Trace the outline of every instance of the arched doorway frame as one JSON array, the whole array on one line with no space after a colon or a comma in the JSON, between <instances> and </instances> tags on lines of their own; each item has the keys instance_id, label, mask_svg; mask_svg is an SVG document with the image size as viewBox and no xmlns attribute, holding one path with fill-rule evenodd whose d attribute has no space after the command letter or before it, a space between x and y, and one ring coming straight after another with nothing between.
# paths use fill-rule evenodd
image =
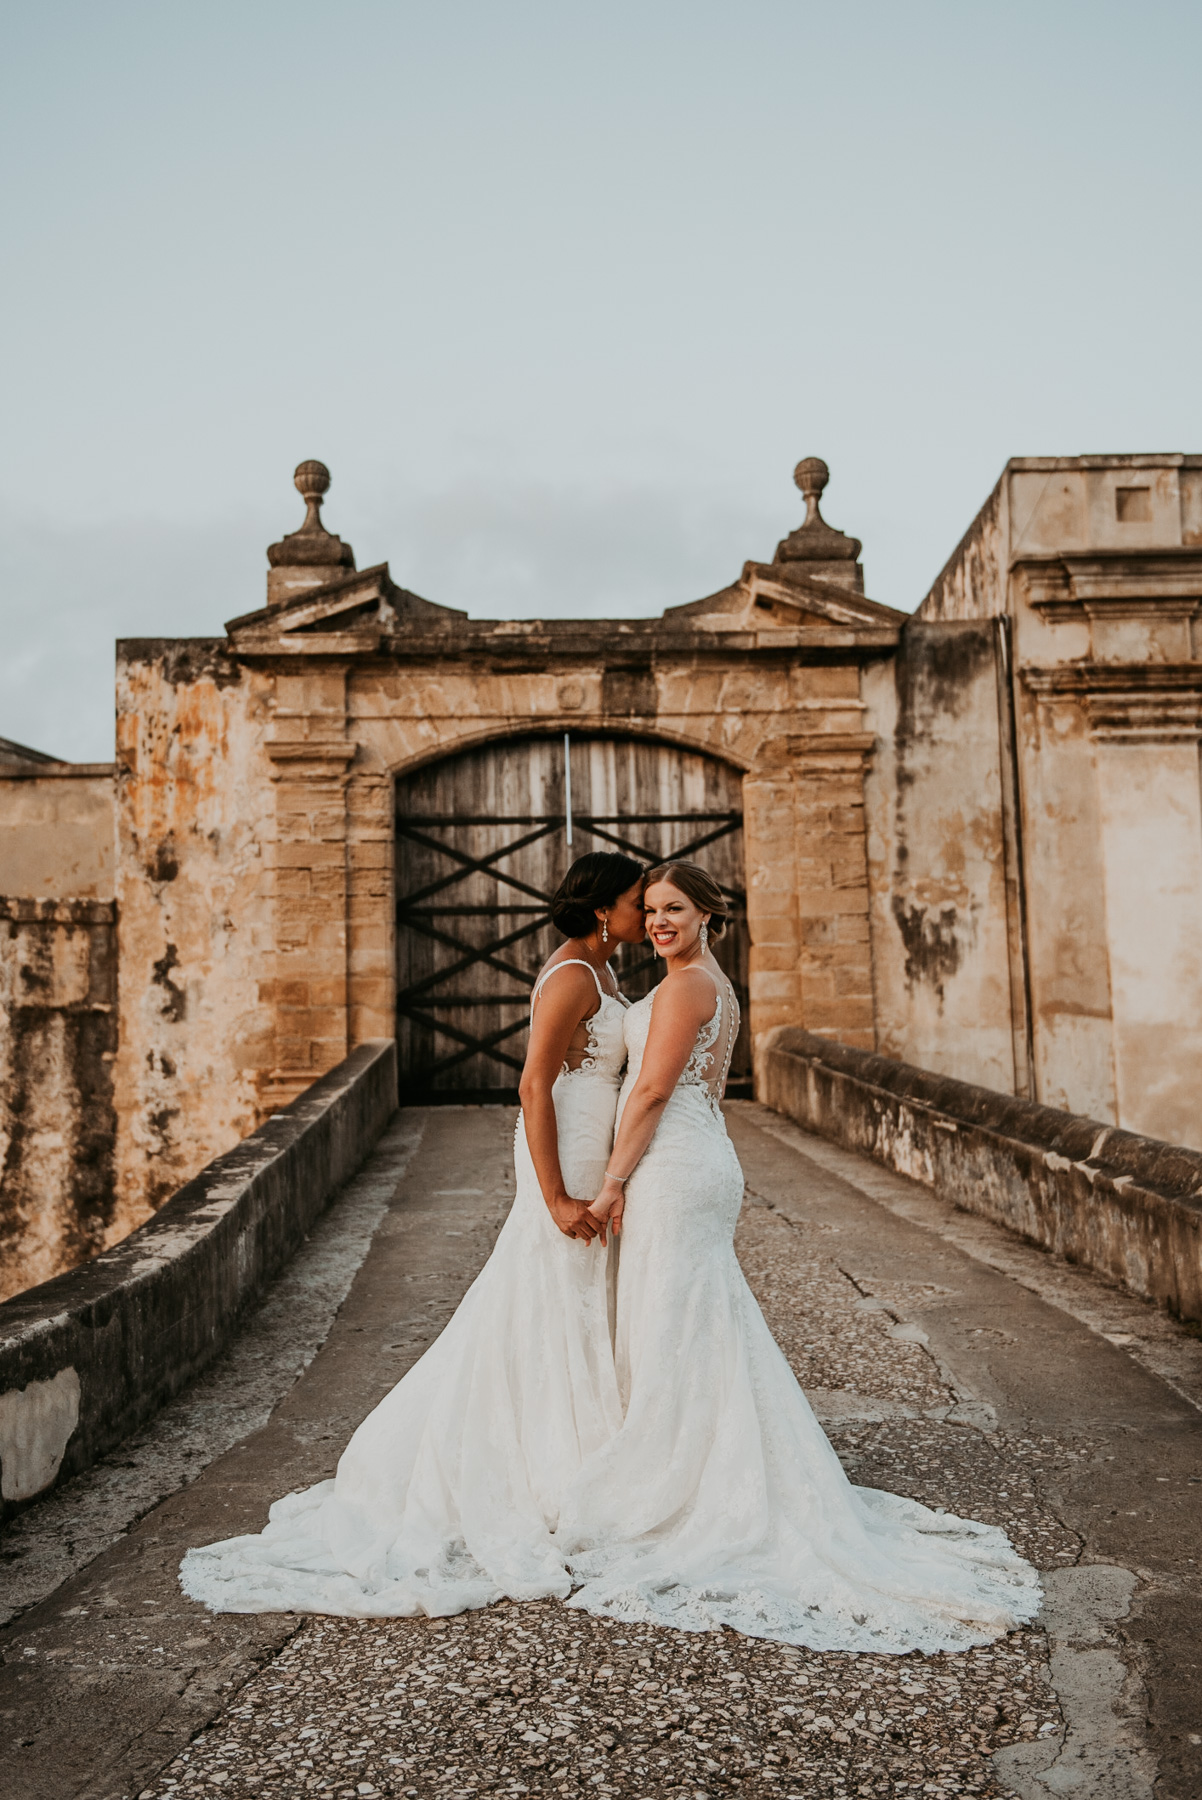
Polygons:
<instances>
[{"instance_id":1,"label":"arched doorway frame","mask_svg":"<svg viewBox=\"0 0 1202 1800\"><path fill-rule=\"evenodd\" d=\"M705 850L739 834L736 865L719 851L717 870L739 924L730 942L731 972L747 1006L746 888L742 846L744 769L737 760L675 734L616 724L601 730L577 716L568 735L544 720L522 721L523 729L471 733L400 765L392 774L396 839L397 1021L404 1093L423 1100L514 1099L521 1049L511 1041L526 1029L526 1003L535 972L548 950L550 890L545 852L572 819L575 840L568 857L590 850L618 849L645 864L670 856L705 859ZM536 778L521 759L500 772L520 785L532 779L530 806L546 806L550 772L558 811L497 812L494 784L498 771L482 765L467 798L461 785L429 784L413 813L404 787L415 776L477 756L537 744L552 751ZM569 736L577 747L577 780L582 775L578 750L608 744L678 751L690 764L609 766L608 796L600 801L587 776L571 805L569 784L556 766L561 743L567 767ZM672 787L690 775L694 785L705 766L723 772L716 795L665 811L664 776ZM637 996L654 977L655 957L624 951L626 991ZM616 811L615 777L628 783L625 809ZM750 1064L734 1078L749 1093ZM714 777L700 776L709 790ZM739 1055L747 1062L747 1039Z\"/></svg>"}]
</instances>

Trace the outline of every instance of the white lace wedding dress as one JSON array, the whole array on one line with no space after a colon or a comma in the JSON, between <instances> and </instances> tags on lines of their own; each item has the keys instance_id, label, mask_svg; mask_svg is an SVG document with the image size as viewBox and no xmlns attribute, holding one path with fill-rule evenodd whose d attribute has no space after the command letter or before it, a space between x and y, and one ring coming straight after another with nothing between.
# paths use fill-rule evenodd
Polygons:
<instances>
[{"instance_id":1,"label":"white lace wedding dress","mask_svg":"<svg viewBox=\"0 0 1202 1800\"><path fill-rule=\"evenodd\" d=\"M624 1417L622 1427L582 1468L561 1511L557 1540L579 1585L568 1604L626 1620L700 1631L729 1625L744 1633L826 1650L889 1652L957 1650L988 1641L1037 1612L1038 1577L998 1529L960 1519L888 1493L851 1486L761 1314L734 1255L733 1235L743 1196L742 1172L718 1105L739 1020L732 992L727 983L629 1184L621 1238L616 1323L616 1360ZM630 1007L624 1020L629 1063L623 1099L640 1073L655 992Z\"/></svg>"},{"instance_id":2,"label":"white lace wedding dress","mask_svg":"<svg viewBox=\"0 0 1202 1800\"><path fill-rule=\"evenodd\" d=\"M613 1361L605 1248L565 1238L546 1211L520 1117L515 1138L516 1196L493 1253L441 1336L356 1431L340 1461L336 1476L273 1504L265 1531L188 1551L180 1570L187 1595L220 1612L310 1611L362 1616L447 1615L509 1597L567 1596L573 1584L553 1537L563 1496L588 1458L621 1427L621 1411ZM589 1048L579 1069L561 1073L553 1089L562 1170L569 1193L588 1200L599 1190L610 1149L622 1067L624 1000L604 991L598 979L599 1006L589 1022Z\"/></svg>"},{"instance_id":3,"label":"white lace wedding dress","mask_svg":"<svg viewBox=\"0 0 1202 1800\"><path fill-rule=\"evenodd\" d=\"M354 1434L334 1478L275 1503L265 1531L188 1552L180 1576L186 1593L218 1612L310 1611L369 1616L454 1613L499 1599L557 1596L595 1613L698 1632L730 1625L745 1633L825 1650L890 1652L956 1650L989 1641L1038 1610L1039 1579L998 1530L849 1483L747 1287L732 1247L744 1181L718 1105L738 1021L728 988L717 1002L627 1190L612 1344L603 1254L561 1236L545 1209L519 1121L516 1200L492 1256L441 1337ZM639 1074L655 994L629 1008L603 994L585 1066L555 1083L561 1161L569 1192L596 1192L610 1150L622 1057L630 1052L624 1095Z\"/></svg>"}]
</instances>

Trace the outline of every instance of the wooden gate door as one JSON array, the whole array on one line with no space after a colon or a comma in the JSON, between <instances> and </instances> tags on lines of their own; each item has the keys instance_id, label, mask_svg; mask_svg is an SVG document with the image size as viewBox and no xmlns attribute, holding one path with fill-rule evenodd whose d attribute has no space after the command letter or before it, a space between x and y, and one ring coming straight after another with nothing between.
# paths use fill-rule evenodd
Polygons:
<instances>
[{"instance_id":1,"label":"wooden gate door","mask_svg":"<svg viewBox=\"0 0 1202 1800\"><path fill-rule=\"evenodd\" d=\"M408 1103L514 1101L525 1049L530 992L540 966L561 939L549 921L549 901L572 859L591 850L620 849L648 865L674 855L698 861L716 877L732 908L731 927L715 948L736 989L744 1015L728 1092L751 1094L751 1070L747 1010L748 943L743 872L741 775L719 760L643 740L572 737L512 739L445 759L397 781L396 789L398 1044L402 1099ZM647 946L622 947L613 964L625 993L638 999L659 979L658 960ZM566 755L570 755L572 842L568 842Z\"/></svg>"}]
</instances>

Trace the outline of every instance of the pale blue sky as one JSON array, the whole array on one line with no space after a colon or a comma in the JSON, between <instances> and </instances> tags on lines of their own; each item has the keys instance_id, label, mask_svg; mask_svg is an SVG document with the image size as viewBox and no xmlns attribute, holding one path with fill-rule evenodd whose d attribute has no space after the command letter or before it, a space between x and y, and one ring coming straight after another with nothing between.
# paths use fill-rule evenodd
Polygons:
<instances>
[{"instance_id":1,"label":"pale blue sky","mask_svg":"<svg viewBox=\"0 0 1202 1800\"><path fill-rule=\"evenodd\" d=\"M1193 0L1013 0L1013 4L667 0L509 0L206 1L206 5L45 0L7 10L0 96L3 388L0 398L0 733L75 758L110 756L113 637L206 634L263 600L264 545L300 521L291 468L318 455L335 474L326 517L365 564L389 558L395 578L435 599L494 616L649 613L720 587L801 518L789 471L803 453L832 464L826 515L863 539L868 593L895 606L915 606L1011 454L1202 449L1199 354L1202 8Z\"/></svg>"}]
</instances>

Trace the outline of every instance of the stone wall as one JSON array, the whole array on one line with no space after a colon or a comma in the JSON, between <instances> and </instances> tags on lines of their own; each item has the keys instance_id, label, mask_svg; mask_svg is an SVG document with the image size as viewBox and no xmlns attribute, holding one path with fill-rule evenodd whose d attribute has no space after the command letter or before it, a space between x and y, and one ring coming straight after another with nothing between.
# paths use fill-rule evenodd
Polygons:
<instances>
[{"instance_id":1,"label":"stone wall","mask_svg":"<svg viewBox=\"0 0 1202 1800\"><path fill-rule=\"evenodd\" d=\"M67 763L0 739L0 1298L73 1266L105 1247L115 1227L113 1176L115 1121L113 1070L116 1042L114 767Z\"/></svg>"},{"instance_id":2,"label":"stone wall","mask_svg":"<svg viewBox=\"0 0 1202 1800\"><path fill-rule=\"evenodd\" d=\"M115 890L115 849L113 799L114 767L108 764L77 765L47 761L24 763L0 755L0 895L34 898L112 900Z\"/></svg>"},{"instance_id":3,"label":"stone wall","mask_svg":"<svg viewBox=\"0 0 1202 1800\"><path fill-rule=\"evenodd\" d=\"M247 1306L296 1249L316 1217L369 1153L397 1106L395 1043L364 1044L292 1106L232 1151L216 1159L167 1202L150 1222L89 1264L0 1304L0 1516L83 1469L121 1441L207 1364L224 1345Z\"/></svg>"},{"instance_id":4,"label":"stone wall","mask_svg":"<svg viewBox=\"0 0 1202 1800\"><path fill-rule=\"evenodd\" d=\"M114 1205L113 1160L115 1133L113 1070L116 1042L116 964L113 902L0 898L0 1299L94 1256L120 1228Z\"/></svg>"},{"instance_id":5,"label":"stone wall","mask_svg":"<svg viewBox=\"0 0 1202 1800\"><path fill-rule=\"evenodd\" d=\"M960 1208L989 1217L1032 1241L1194 1321L1202 1320L1202 1154L1008 1096L787 1028L773 1034L763 1051L761 1092L766 1104L826 1138L868 1155L935 1190Z\"/></svg>"},{"instance_id":6,"label":"stone wall","mask_svg":"<svg viewBox=\"0 0 1202 1800\"><path fill-rule=\"evenodd\" d=\"M1013 854L1007 855L1014 813L1002 622L992 619L939 622L911 619L904 628L895 659L866 673L865 694L879 747L866 780L877 1040L881 1053L1007 1092L1027 1093L1028 1075L1022 1001L1022 952Z\"/></svg>"},{"instance_id":7,"label":"stone wall","mask_svg":"<svg viewBox=\"0 0 1202 1800\"><path fill-rule=\"evenodd\" d=\"M857 659L830 666L775 653L730 669L710 645L687 642L666 655L650 627L638 714L616 712L603 630L484 624L454 634L406 634L385 656L367 655L338 670L300 657L266 666L229 646L126 642L119 649L121 1045L117 1083L120 1123L119 1190L124 1217L150 1206L362 1041L394 1032L393 778L447 753L534 730L646 735L719 756L743 771L754 1030L789 1020L871 1043L873 1027L863 801L864 740Z\"/></svg>"},{"instance_id":8,"label":"stone wall","mask_svg":"<svg viewBox=\"0 0 1202 1800\"><path fill-rule=\"evenodd\" d=\"M894 647L903 616L863 597L857 542L827 526L816 509L825 466L798 467L809 514L768 564L749 563L731 586L655 620L475 622L398 587L385 566L354 573L349 548L312 521L321 465L301 465L311 519L272 550L268 606L229 623L225 641L129 641L118 646L118 878L121 1035L117 1073L119 1216L130 1223L363 1041L395 1032L394 781L429 761L529 733L647 738L719 758L743 777L752 1036L789 1022L871 1045L874 1033L863 782L875 740L864 728L863 669Z\"/></svg>"},{"instance_id":9,"label":"stone wall","mask_svg":"<svg viewBox=\"0 0 1202 1800\"><path fill-rule=\"evenodd\" d=\"M870 676L865 689L884 749L869 780L876 979L882 1046L915 1061L1171 1142L1202 1147L1202 606L1202 458L1170 455L1014 459L905 632L893 681ZM934 690L921 634L932 627L947 633L941 657L993 624L997 630L996 719L990 722L990 677L983 663ZM910 932L956 970L944 981L921 979L903 933L889 931L887 911L912 905L915 882L930 890ZM951 939L941 951L933 906L946 909ZM918 706L920 733L907 732L905 705Z\"/></svg>"},{"instance_id":10,"label":"stone wall","mask_svg":"<svg viewBox=\"0 0 1202 1800\"><path fill-rule=\"evenodd\" d=\"M268 603L212 640L137 640L118 646L115 830L107 770L77 770L0 741L0 847L17 888L10 917L4 1130L24 1143L4 1190L16 1232L73 1258L132 1229L182 1184L363 1043L395 1032L394 784L431 761L529 734L643 738L721 760L742 784L753 1043L783 1024L1172 1142L1202 1146L1202 457L1017 458L1008 467L914 618L866 599L857 541L827 525L817 508L826 466L809 458L797 468L806 521L719 592L650 620L474 621L398 586L385 564L365 571L319 520L328 471L301 465L306 523L269 550ZM116 897L116 993L77 970L102 920L36 912L42 902L110 905ZM38 965L62 1001L46 1002L36 1054L10 1048L34 1020L20 972ZM119 1121L111 1199L100 1197L102 1116Z\"/></svg>"},{"instance_id":11,"label":"stone wall","mask_svg":"<svg viewBox=\"0 0 1202 1800\"><path fill-rule=\"evenodd\" d=\"M120 1033L114 1091L118 1116L117 1218L128 1232L215 1156L243 1139L274 1108L260 1099L260 1078L274 1061L274 1021L263 1000L274 971L276 925L263 875L275 838L273 771L262 743L268 681L231 665L221 641L155 642L118 644L117 904ZM345 1037L334 1046L325 1067L332 1067L346 1052Z\"/></svg>"}]
</instances>

